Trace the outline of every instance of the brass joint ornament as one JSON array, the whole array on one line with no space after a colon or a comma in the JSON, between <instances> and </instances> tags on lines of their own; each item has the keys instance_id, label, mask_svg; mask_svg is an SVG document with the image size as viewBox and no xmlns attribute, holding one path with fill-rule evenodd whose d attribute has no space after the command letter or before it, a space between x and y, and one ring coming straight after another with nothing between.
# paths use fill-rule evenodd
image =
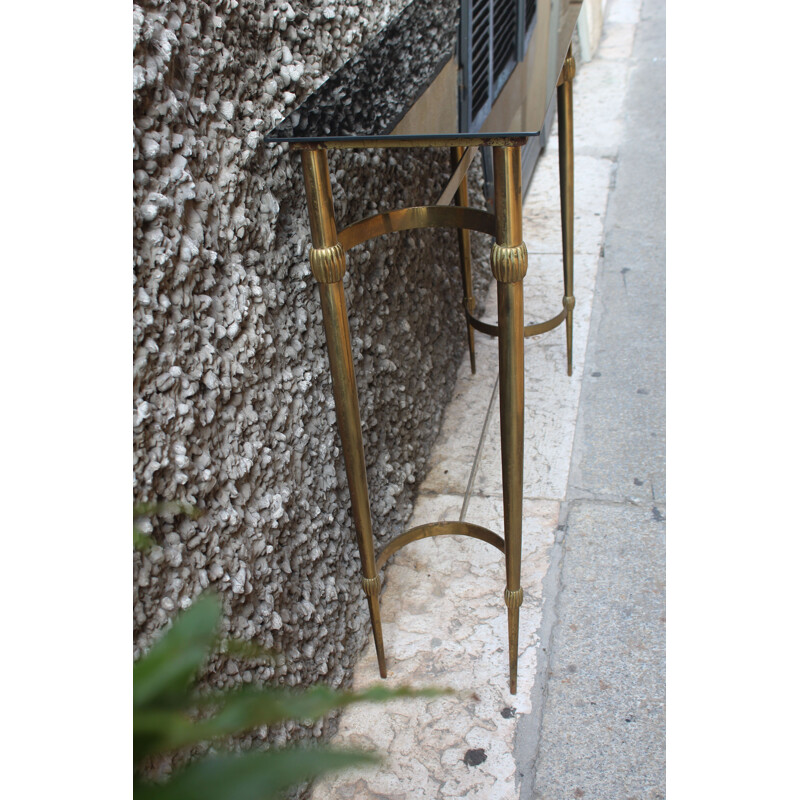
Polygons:
<instances>
[{"instance_id":1,"label":"brass joint ornament","mask_svg":"<svg viewBox=\"0 0 800 800\"><path fill-rule=\"evenodd\" d=\"M378 597L380 590L380 578L377 576L371 578L362 577L362 587L365 593L369 597Z\"/></svg>"},{"instance_id":2,"label":"brass joint ornament","mask_svg":"<svg viewBox=\"0 0 800 800\"><path fill-rule=\"evenodd\" d=\"M570 53L564 61L558 83L559 86L565 82L570 82L574 79L576 72L576 65L574 57Z\"/></svg>"},{"instance_id":3,"label":"brass joint ornament","mask_svg":"<svg viewBox=\"0 0 800 800\"><path fill-rule=\"evenodd\" d=\"M528 260L527 248L524 242L514 246L494 244L491 251L491 269L496 280L501 283L515 283L521 281L527 272Z\"/></svg>"},{"instance_id":4,"label":"brass joint ornament","mask_svg":"<svg viewBox=\"0 0 800 800\"><path fill-rule=\"evenodd\" d=\"M574 296L564 296L562 300L565 311L570 312L574 309L576 300Z\"/></svg>"},{"instance_id":5,"label":"brass joint ornament","mask_svg":"<svg viewBox=\"0 0 800 800\"><path fill-rule=\"evenodd\" d=\"M522 605L523 599L523 589L519 588L515 590L510 590L506 587L504 595L505 603L509 609L517 609Z\"/></svg>"},{"instance_id":6,"label":"brass joint ornament","mask_svg":"<svg viewBox=\"0 0 800 800\"><path fill-rule=\"evenodd\" d=\"M331 246L318 248L312 247L310 251L310 263L313 276L320 283L335 283L343 278L346 271L345 253L341 244L337 242Z\"/></svg>"}]
</instances>

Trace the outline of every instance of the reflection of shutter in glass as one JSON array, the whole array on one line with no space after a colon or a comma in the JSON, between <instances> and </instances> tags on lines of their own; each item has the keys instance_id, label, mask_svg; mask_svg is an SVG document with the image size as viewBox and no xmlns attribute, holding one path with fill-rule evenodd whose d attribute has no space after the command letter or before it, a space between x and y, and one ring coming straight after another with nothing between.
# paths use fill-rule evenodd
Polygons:
<instances>
[{"instance_id":1,"label":"reflection of shutter in glass","mask_svg":"<svg viewBox=\"0 0 800 800\"><path fill-rule=\"evenodd\" d=\"M472 66L472 102L471 112L473 119L489 98L490 88L490 49L491 33L490 22L491 0L474 0L472 11L472 40L471 44Z\"/></svg>"},{"instance_id":2,"label":"reflection of shutter in glass","mask_svg":"<svg viewBox=\"0 0 800 800\"><path fill-rule=\"evenodd\" d=\"M537 0L526 0L525 17L525 26L526 30L530 27L536 10Z\"/></svg>"},{"instance_id":3,"label":"reflection of shutter in glass","mask_svg":"<svg viewBox=\"0 0 800 800\"><path fill-rule=\"evenodd\" d=\"M514 61L516 45L517 0L494 0L493 7L493 80L496 82L500 80L501 75L510 62ZM501 87L495 87L495 91Z\"/></svg>"}]
</instances>

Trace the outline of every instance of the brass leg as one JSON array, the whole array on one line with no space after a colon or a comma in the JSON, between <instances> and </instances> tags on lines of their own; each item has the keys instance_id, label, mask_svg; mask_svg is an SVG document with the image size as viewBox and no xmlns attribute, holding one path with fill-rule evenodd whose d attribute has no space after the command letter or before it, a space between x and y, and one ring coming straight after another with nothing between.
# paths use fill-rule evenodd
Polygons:
<instances>
[{"instance_id":1,"label":"brass leg","mask_svg":"<svg viewBox=\"0 0 800 800\"><path fill-rule=\"evenodd\" d=\"M568 375L572 374L573 311L575 303L573 292L574 201L573 107L572 82L575 72L575 64L571 45L563 66L557 91L559 156L561 210L562 243L564 278L564 296L563 301L566 312L566 327Z\"/></svg>"},{"instance_id":2,"label":"brass leg","mask_svg":"<svg viewBox=\"0 0 800 800\"><path fill-rule=\"evenodd\" d=\"M472 293L472 282L470 236L468 229L458 228L458 234L464 307L470 314L474 314L476 303ZM467 321L467 331L471 370L472 374L476 374L475 346L474 341L474 331L471 325ZM456 192L456 205L464 207L469 206L468 193L468 183L466 175ZM457 146L451 149L451 166L454 170L464 153L466 148Z\"/></svg>"},{"instance_id":3,"label":"brass leg","mask_svg":"<svg viewBox=\"0 0 800 800\"><path fill-rule=\"evenodd\" d=\"M381 677L386 678L386 670L379 605L380 580L376 568L360 418L345 299L342 280L346 270L344 250L339 242L334 216L326 149L302 150L302 159L311 225L312 243L310 258L312 272L318 281L331 370L338 427L341 435L363 576L362 585L367 596L380 673Z\"/></svg>"},{"instance_id":4,"label":"brass leg","mask_svg":"<svg viewBox=\"0 0 800 800\"><path fill-rule=\"evenodd\" d=\"M575 60L572 56L572 45L570 45L562 70L557 92L558 102L558 169L561 187L561 245L564 261L564 307L567 312L566 326L567 330L567 375L572 375L572 310L575 306L572 281L573 269L573 241L575 206L575 159L572 147L572 80L575 76Z\"/></svg>"},{"instance_id":5,"label":"brass leg","mask_svg":"<svg viewBox=\"0 0 800 800\"><path fill-rule=\"evenodd\" d=\"M522 238L522 217L520 147L493 147L493 158L495 182L496 240L491 253L492 272L497 281L499 328L500 403L506 573L505 601L508 608L510 692L516 694L519 627L519 611L524 593L520 585L522 516L524 364L523 359L523 293L522 280L527 270L527 250Z\"/></svg>"}]
</instances>

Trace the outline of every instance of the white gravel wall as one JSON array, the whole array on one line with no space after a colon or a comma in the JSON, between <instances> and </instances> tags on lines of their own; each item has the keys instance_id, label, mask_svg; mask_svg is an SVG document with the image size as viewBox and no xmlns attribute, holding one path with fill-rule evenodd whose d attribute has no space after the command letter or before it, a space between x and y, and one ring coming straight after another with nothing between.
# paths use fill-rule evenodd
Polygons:
<instances>
[{"instance_id":1,"label":"white gravel wall","mask_svg":"<svg viewBox=\"0 0 800 800\"><path fill-rule=\"evenodd\" d=\"M349 682L354 661L369 632L334 410L319 302L306 257L310 243L299 156L261 143L261 137L406 4L406 0L274 2L262 0L208 2L190 1L134 4L133 426L134 442L134 501L183 499L205 510L200 520L157 520L153 533L160 545L134 557L134 656L139 654L173 615L206 588L220 592L226 606L225 630L231 635L257 641L282 653L277 665L254 668L218 659L207 676L209 685L230 686L262 679L295 686L322 681L338 687ZM452 232L401 233L349 252L346 282L376 536L380 542L403 530L465 346L456 242ZM332 183L340 226L380 209L431 202L447 180L448 152L440 150L331 152ZM254 736L277 741L319 734L323 728L290 725ZM480 297L487 286L487 246L479 237L476 287Z\"/></svg>"}]
</instances>

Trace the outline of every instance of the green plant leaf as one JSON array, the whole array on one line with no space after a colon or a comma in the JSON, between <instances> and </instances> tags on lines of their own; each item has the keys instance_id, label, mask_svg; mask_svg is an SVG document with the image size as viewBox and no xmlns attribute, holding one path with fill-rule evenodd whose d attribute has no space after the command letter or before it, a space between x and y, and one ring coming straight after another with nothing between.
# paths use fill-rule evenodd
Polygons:
<instances>
[{"instance_id":1,"label":"green plant leaf","mask_svg":"<svg viewBox=\"0 0 800 800\"><path fill-rule=\"evenodd\" d=\"M206 696L199 700L200 708L217 710L213 717L198 723L208 731L217 730L216 735L225 735L233 729L238 730L265 724L273 724L292 719L313 720L323 716L333 710L358 702L384 702L400 698L436 697L453 692L448 689L414 689L410 687L389 688L382 686L374 686L361 692L341 692L322 685L303 690L275 687L242 690Z\"/></svg>"},{"instance_id":2,"label":"green plant leaf","mask_svg":"<svg viewBox=\"0 0 800 800\"><path fill-rule=\"evenodd\" d=\"M205 759L190 766L174 776L164 784L148 784L140 781L134 782L134 800L271 800L290 787L328 772L351 766L360 766L379 763L379 758L364 752L305 748L287 748L263 752L253 752L242 755L228 755Z\"/></svg>"},{"instance_id":3,"label":"green plant leaf","mask_svg":"<svg viewBox=\"0 0 800 800\"><path fill-rule=\"evenodd\" d=\"M219 650L220 653L232 656L238 659L252 661L266 661L271 664L274 664L276 659L276 652L262 646L251 640L245 640L233 638L228 639L221 643Z\"/></svg>"},{"instance_id":4,"label":"green plant leaf","mask_svg":"<svg viewBox=\"0 0 800 800\"><path fill-rule=\"evenodd\" d=\"M133 505L133 544L135 549L144 552L148 550L155 544L155 540L150 536L144 533L136 523L139 518L161 515L185 515L195 520L202 516L203 511L190 504L177 501L163 502L138 503Z\"/></svg>"},{"instance_id":5,"label":"green plant leaf","mask_svg":"<svg viewBox=\"0 0 800 800\"><path fill-rule=\"evenodd\" d=\"M171 743L175 741L192 743L201 741L192 734L197 722L184 712L176 710L166 710L150 708L134 709L133 720L133 753L134 765L139 764L147 756L165 753L175 748Z\"/></svg>"},{"instance_id":6,"label":"green plant leaf","mask_svg":"<svg viewBox=\"0 0 800 800\"><path fill-rule=\"evenodd\" d=\"M135 549L140 551L145 552L155 545L155 540L150 536L143 533L134 523L133 530L133 545Z\"/></svg>"},{"instance_id":7,"label":"green plant leaf","mask_svg":"<svg viewBox=\"0 0 800 800\"><path fill-rule=\"evenodd\" d=\"M450 693L451 690L373 687L361 692L339 692L324 686L318 686L304 691L274 687L223 692L198 698L198 706L205 711L214 711L213 716L194 721L179 712L152 711L148 709L134 712L134 738L136 759L148 754L173 751L193 744L243 732L262 725L269 725L292 719L311 720L321 717L335 709L359 702L384 702L398 698L435 697Z\"/></svg>"},{"instance_id":8,"label":"green plant leaf","mask_svg":"<svg viewBox=\"0 0 800 800\"><path fill-rule=\"evenodd\" d=\"M271 724L291 719L310 720L317 719L333 710L358 702L384 702L398 698L435 697L450 693L453 690L432 688L424 689L414 689L410 687L401 687L393 688L377 685L360 692L344 692L335 690L325 686L317 686L301 691L284 688L269 688L261 690L248 690L242 694L252 696L243 698L243 703L236 702L222 707L215 718L229 720L250 709L249 714L255 711L263 715L272 714L272 719L258 724ZM236 700L235 694L231 699Z\"/></svg>"},{"instance_id":9,"label":"green plant leaf","mask_svg":"<svg viewBox=\"0 0 800 800\"><path fill-rule=\"evenodd\" d=\"M220 600L214 595L205 595L199 597L188 610L177 617L171 627L142 659L134 664L133 674L134 680L133 698L135 710L151 703L156 703L163 708L185 707L189 700L188 690L192 680L206 659L217 639L217 628L221 610Z\"/></svg>"},{"instance_id":10,"label":"green plant leaf","mask_svg":"<svg viewBox=\"0 0 800 800\"><path fill-rule=\"evenodd\" d=\"M151 502L134 504L133 509L133 519L168 514L174 515L176 514L189 516L192 520L197 519L203 514L202 510L190 504L179 501L169 501L167 502Z\"/></svg>"}]
</instances>

